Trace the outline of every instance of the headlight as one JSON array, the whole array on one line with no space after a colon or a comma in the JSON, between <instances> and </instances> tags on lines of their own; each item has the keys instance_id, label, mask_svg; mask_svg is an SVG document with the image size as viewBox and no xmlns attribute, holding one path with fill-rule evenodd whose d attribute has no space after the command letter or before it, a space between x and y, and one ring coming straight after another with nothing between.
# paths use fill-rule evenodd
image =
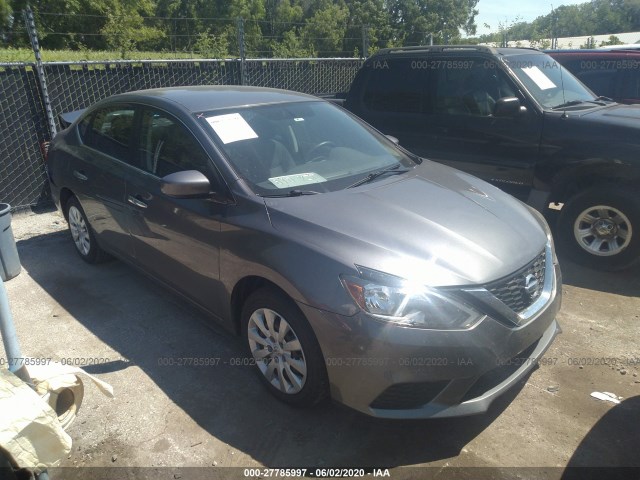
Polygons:
<instances>
[{"instance_id":1,"label":"headlight","mask_svg":"<svg viewBox=\"0 0 640 480\"><path fill-rule=\"evenodd\" d=\"M407 326L429 329L469 329L485 316L471 307L449 296L445 293L422 285L417 285L399 277L358 266L359 277L342 275L341 279L345 287L359 307L367 313L381 320Z\"/></svg>"}]
</instances>

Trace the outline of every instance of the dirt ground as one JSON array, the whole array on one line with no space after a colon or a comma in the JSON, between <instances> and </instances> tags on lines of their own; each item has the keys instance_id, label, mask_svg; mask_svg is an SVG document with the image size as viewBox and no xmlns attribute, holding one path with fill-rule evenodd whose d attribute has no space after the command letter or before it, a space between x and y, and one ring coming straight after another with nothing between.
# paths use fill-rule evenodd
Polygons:
<instances>
[{"instance_id":1,"label":"dirt ground","mask_svg":"<svg viewBox=\"0 0 640 480\"><path fill-rule=\"evenodd\" d=\"M75 423L69 429L74 448L63 464L67 467L153 467L154 478L189 478L195 475L176 467L207 467L206 476L243 478L247 471L222 467L283 468L377 467L390 469L391 477L426 475L442 479L450 471L463 478L478 478L478 472L492 472L490 478L561 478L565 466L640 466L637 443L640 438L640 268L617 273L594 272L561 259L564 278L564 298L559 320L563 330L545 356L545 362L517 387L496 401L485 415L457 419L422 421L380 421L331 403L312 410L293 409L278 402L263 389L250 367L234 365L245 354L239 340L215 328L205 316L119 260L92 267L77 257L63 218L57 212L14 215L13 227L23 267L22 273L5 284L24 356L60 359L106 359L85 369L114 386L115 398L104 397L93 384L85 383L85 398ZM217 366L167 366L170 358L222 358ZM623 398L619 406L590 397L592 391L611 392ZM492 470L475 470L467 467L488 467Z\"/></svg>"}]
</instances>

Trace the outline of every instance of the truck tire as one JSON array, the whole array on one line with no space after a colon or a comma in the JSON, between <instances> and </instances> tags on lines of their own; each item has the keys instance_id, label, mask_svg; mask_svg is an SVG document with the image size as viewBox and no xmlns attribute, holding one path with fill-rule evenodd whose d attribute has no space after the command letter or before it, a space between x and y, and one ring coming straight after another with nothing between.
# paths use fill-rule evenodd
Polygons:
<instances>
[{"instance_id":1,"label":"truck tire","mask_svg":"<svg viewBox=\"0 0 640 480\"><path fill-rule=\"evenodd\" d=\"M558 243L562 250L578 263L602 270L619 270L629 267L640 258L640 196L624 188L609 186L591 188L574 196L562 208L558 221Z\"/></svg>"}]
</instances>

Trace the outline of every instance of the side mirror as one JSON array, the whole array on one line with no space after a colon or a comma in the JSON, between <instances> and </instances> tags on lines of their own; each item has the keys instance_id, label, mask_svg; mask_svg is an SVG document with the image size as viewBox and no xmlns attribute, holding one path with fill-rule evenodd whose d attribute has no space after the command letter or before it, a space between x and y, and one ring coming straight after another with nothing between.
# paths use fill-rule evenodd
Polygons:
<instances>
[{"instance_id":1,"label":"side mirror","mask_svg":"<svg viewBox=\"0 0 640 480\"><path fill-rule=\"evenodd\" d=\"M388 138L391 141L396 145L399 145L399 139L393 136L389 135L385 135L387 139Z\"/></svg>"},{"instance_id":2,"label":"side mirror","mask_svg":"<svg viewBox=\"0 0 640 480\"><path fill-rule=\"evenodd\" d=\"M521 106L520 101L517 97L505 97L498 99L495 105L493 113L494 117L514 117L522 113L526 112L526 107Z\"/></svg>"},{"instance_id":3,"label":"side mirror","mask_svg":"<svg viewBox=\"0 0 640 480\"><path fill-rule=\"evenodd\" d=\"M168 196L176 198L190 198L205 197L209 196L211 186L209 181L205 175L198 171L194 170L187 170L169 174L161 179L161 192Z\"/></svg>"}]
</instances>

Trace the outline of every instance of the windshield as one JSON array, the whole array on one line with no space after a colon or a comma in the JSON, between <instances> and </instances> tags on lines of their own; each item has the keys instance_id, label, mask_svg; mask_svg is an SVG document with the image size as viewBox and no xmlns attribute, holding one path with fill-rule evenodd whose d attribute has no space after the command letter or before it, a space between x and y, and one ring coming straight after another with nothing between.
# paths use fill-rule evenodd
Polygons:
<instances>
[{"instance_id":1,"label":"windshield","mask_svg":"<svg viewBox=\"0 0 640 480\"><path fill-rule=\"evenodd\" d=\"M206 113L199 116L227 156L237 173L247 181L256 193L263 196L284 194L294 191L313 193L322 193L346 188L369 173L394 166L403 167L416 166L414 162L388 139L368 128L337 107L325 102L301 102L230 109Z\"/></svg>"},{"instance_id":2,"label":"windshield","mask_svg":"<svg viewBox=\"0 0 640 480\"><path fill-rule=\"evenodd\" d=\"M578 104L595 100L596 98L587 88L559 63L547 55L519 55L505 58L505 63L514 73L525 86L530 93L543 107L552 109L561 106L570 102ZM594 104L586 104L590 107Z\"/></svg>"}]
</instances>

